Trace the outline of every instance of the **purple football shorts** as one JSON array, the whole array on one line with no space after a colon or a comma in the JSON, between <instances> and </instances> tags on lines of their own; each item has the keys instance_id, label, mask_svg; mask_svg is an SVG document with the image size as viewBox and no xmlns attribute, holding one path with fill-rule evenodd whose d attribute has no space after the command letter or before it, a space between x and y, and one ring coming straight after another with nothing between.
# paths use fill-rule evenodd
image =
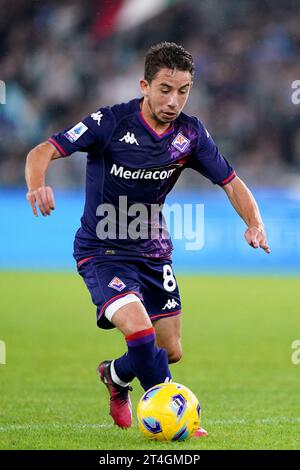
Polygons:
<instances>
[{"instance_id":1,"label":"purple football shorts","mask_svg":"<svg viewBox=\"0 0 300 470\"><path fill-rule=\"evenodd\" d=\"M108 314L110 307L113 303L126 296L133 295L141 300L151 320L155 321L160 319L181 314L181 304L179 291L176 279L173 272L171 259L141 258L131 258L127 256L113 256L102 255L81 259L77 264L78 273L82 276L89 291L93 302L96 306L97 324L100 328L109 329L114 327ZM114 306L119 305L115 303Z\"/></svg>"}]
</instances>

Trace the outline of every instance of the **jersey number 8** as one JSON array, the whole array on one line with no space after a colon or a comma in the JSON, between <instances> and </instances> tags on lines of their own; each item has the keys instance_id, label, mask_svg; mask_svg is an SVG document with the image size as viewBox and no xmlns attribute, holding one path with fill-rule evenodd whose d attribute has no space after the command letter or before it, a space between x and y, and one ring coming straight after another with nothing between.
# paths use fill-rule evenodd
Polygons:
<instances>
[{"instance_id":1,"label":"jersey number 8","mask_svg":"<svg viewBox=\"0 0 300 470\"><path fill-rule=\"evenodd\" d=\"M164 281L163 285L165 290L169 292L173 292L175 290L176 286L176 282L172 269L170 265L167 264L163 266L163 275Z\"/></svg>"}]
</instances>

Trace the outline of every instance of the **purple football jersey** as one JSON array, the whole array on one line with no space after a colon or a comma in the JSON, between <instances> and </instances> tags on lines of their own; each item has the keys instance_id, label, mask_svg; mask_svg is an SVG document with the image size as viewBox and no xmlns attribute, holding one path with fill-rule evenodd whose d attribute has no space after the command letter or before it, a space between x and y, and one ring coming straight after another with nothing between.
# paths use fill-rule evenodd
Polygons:
<instances>
[{"instance_id":1,"label":"purple football jersey","mask_svg":"<svg viewBox=\"0 0 300 470\"><path fill-rule=\"evenodd\" d=\"M88 256L107 254L127 254L131 256L138 256L162 258L170 256L173 247L165 225L161 209L167 195L173 187L184 168L190 167L196 170L216 184L223 186L231 181L235 176L234 170L219 152L217 147L203 125L197 118L181 113L165 133L158 135L144 120L140 110L141 99L134 99L128 103L101 108L74 126L52 136L49 140L65 158L77 150L87 152L86 186L86 200L80 228L76 233L74 247L74 254L76 261ZM128 228L139 217L141 237L132 237ZM140 216L139 209L140 205L149 209L145 221Z\"/></svg>"}]
</instances>

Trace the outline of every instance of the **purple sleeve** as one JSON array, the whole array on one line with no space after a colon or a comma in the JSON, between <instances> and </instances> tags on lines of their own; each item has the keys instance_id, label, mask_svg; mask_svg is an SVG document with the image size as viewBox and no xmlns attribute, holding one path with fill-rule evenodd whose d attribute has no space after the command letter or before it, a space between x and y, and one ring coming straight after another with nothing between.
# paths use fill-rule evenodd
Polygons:
<instances>
[{"instance_id":1,"label":"purple sleeve","mask_svg":"<svg viewBox=\"0 0 300 470\"><path fill-rule=\"evenodd\" d=\"M197 120L199 136L198 145L189 162L189 166L197 171L212 181L212 183L224 186L233 180L236 174L232 167L219 151L215 143L204 126Z\"/></svg>"},{"instance_id":2,"label":"purple sleeve","mask_svg":"<svg viewBox=\"0 0 300 470\"><path fill-rule=\"evenodd\" d=\"M93 149L101 152L108 142L112 134L114 126L114 116L109 108L101 108L101 109L93 113L77 124L51 136L48 140L60 153L64 157L68 156L77 151L89 152Z\"/></svg>"}]
</instances>

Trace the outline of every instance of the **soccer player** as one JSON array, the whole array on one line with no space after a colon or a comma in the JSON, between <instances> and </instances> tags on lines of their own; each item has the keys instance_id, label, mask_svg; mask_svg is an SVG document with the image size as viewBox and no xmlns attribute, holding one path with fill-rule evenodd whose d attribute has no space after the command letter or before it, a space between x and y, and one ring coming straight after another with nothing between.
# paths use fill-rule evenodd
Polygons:
<instances>
[{"instance_id":1,"label":"soccer player","mask_svg":"<svg viewBox=\"0 0 300 470\"><path fill-rule=\"evenodd\" d=\"M122 428L130 427L132 420L129 392L131 382L136 376L145 390L159 383L171 380L169 364L178 362L182 356L181 339L181 306L179 292L171 261L172 243L166 232L161 211L150 211L152 206L162 205L184 168L192 168L223 188L233 206L247 225L245 237L250 246L270 252L260 212L252 194L220 152L206 129L198 119L182 113L193 83L194 64L192 56L183 47L173 43L164 42L152 46L146 55L144 79L139 80L142 96L124 104L100 108L78 123L51 137L29 152L26 164L27 197L34 215L38 216L37 206L43 216L50 215L55 207L53 191L45 182L46 171L51 160L69 156L76 151L87 152L86 187L86 200L81 225L75 236L74 255L79 273L85 282L96 307L97 325L103 329L118 328L125 338L127 351L121 357L101 362L98 368L101 381L105 383L110 395L110 413L115 423ZM137 210L148 209L147 218L136 218ZM200 428L198 436L205 434Z\"/></svg>"}]
</instances>

